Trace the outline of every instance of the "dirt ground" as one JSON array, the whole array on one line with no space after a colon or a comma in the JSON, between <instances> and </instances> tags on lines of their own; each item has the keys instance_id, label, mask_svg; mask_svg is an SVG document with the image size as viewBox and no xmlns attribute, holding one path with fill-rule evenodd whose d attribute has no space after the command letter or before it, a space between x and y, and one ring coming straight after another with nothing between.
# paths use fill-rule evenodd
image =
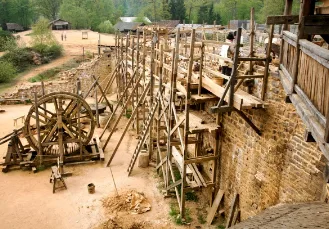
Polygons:
<instances>
[{"instance_id":1,"label":"dirt ground","mask_svg":"<svg viewBox=\"0 0 329 229\"><path fill-rule=\"evenodd\" d=\"M210 228L206 226L198 227L197 211L200 211L198 204L193 202L187 204L193 218L192 224L187 226L178 226L173 223L169 215L170 205L176 199L165 199L158 188L156 175L152 167L143 169L136 166L128 179L126 170L128 166L137 142L135 133L132 129L124 139L112 163L111 167L119 195L124 194L131 190L142 192L151 204L151 211L141 214L133 214L129 211L110 211L102 206L104 201L109 198L116 199L116 193L110 170L105 167L105 163L99 161L93 164L65 166L66 172L72 172L73 176L65 178L68 190L57 190L55 194L52 193L52 184L48 183L51 172L50 168L34 173L30 171L12 170L7 173L0 172L0 215L1 229L19 228L24 229L46 228L53 229L61 228L65 229L120 228L154 229L177 228ZM0 137L9 133L15 128L20 128L23 124L19 123L17 127L13 126L13 118L29 113L30 105L6 105L0 107L6 111L0 114ZM105 162L114 148L123 130L125 123L118 126L118 131L114 134L105 152ZM93 195L88 193L87 186L90 182L96 185L96 191ZM0 162L7 151L7 144L0 145ZM105 227L107 223L115 226L117 222L121 227ZM95 133L100 133L101 129L97 129Z\"/></svg>"},{"instance_id":2,"label":"dirt ground","mask_svg":"<svg viewBox=\"0 0 329 229\"><path fill-rule=\"evenodd\" d=\"M0 228L6 229L13 228L71 228L93 228L108 219L101 201L109 196L115 195L115 190L111 175L109 168L105 168L104 163L98 162L94 164L69 166L65 170L73 173L73 176L66 178L67 190L58 190L54 195L52 192L52 186L49 182L50 168L34 174L29 171L11 171L5 174L0 172L0 201L1 205L0 210L0 220L1 224ZM168 214L169 208L160 194L153 179L154 174L151 168L147 169L141 169L136 167L131 177L127 178L126 169L137 141L133 134L124 139L117 156L115 157L111 167L119 193L126 191L124 190L134 189L144 193L150 201L152 207L151 211L134 217L135 222L151 221L159 228L170 228L169 223ZM0 124L1 128L0 132L0 136L3 136L14 129L12 118L26 114L30 106L26 105L1 106L6 112L1 114ZM96 187L96 194L88 194L87 187L88 183L94 183ZM7 145L0 145L0 153L1 159L5 154ZM112 143L116 142L123 126L120 126L118 131L114 136ZM106 152L111 152L115 144L110 144Z\"/></svg>"},{"instance_id":3,"label":"dirt ground","mask_svg":"<svg viewBox=\"0 0 329 229\"><path fill-rule=\"evenodd\" d=\"M30 171L17 170L6 173L0 172L0 229L20 228L25 229L46 228L53 229L61 228L73 229L134 228L140 229L145 228L210 228L206 226L198 227L197 211L200 211L200 206L196 203L187 203L187 207L191 210L193 220L192 224L184 227L175 225L169 215L170 203L177 201L173 199L165 199L159 189L154 168L141 169L136 166L128 179L126 171L136 145L137 146L136 133L131 129L122 142L117 154L111 164L111 168L106 168L104 162L97 162L93 164L66 166L66 172L72 172L73 176L65 178L68 190L59 190L53 195L52 186L49 182L51 172L49 168L34 174ZM133 214L128 211L110 212L103 207L104 200L116 196L115 189L110 170L112 170L119 195L131 190L142 192L151 204L151 211L141 214ZM88 32L89 40L81 40L81 31L67 31L67 41L60 40L61 31L55 31L55 37L63 44L65 51L64 56L48 65L43 65L27 73L32 76L40 71L60 65L81 52L82 47L87 47L95 51L98 38L98 33ZM0 107L6 111L0 114L0 137L12 132L15 128L20 128L23 124L19 122L17 127L13 126L13 118L28 114L31 105L4 105ZM126 124L122 121L117 131L113 136L105 151L105 163L113 150ZM96 194L89 194L86 187L90 183L94 183L96 187ZM0 145L0 163L7 150L7 144ZM109 42L113 41L113 36L102 36L101 40ZM20 83L30 78L25 75ZM29 36L25 36L25 41L29 43ZM103 129L96 129L95 133L100 133Z\"/></svg>"}]
</instances>

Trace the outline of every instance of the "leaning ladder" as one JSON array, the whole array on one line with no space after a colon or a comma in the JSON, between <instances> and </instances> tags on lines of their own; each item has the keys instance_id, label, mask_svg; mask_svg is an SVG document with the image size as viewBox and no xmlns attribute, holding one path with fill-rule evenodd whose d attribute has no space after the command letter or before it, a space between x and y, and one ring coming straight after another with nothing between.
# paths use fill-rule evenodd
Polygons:
<instances>
[{"instance_id":1,"label":"leaning ladder","mask_svg":"<svg viewBox=\"0 0 329 229\"><path fill-rule=\"evenodd\" d=\"M128 168L127 170L128 172L128 176L130 175L135 164L137 158L140 152L148 134L148 131L150 127L151 122L154 116L154 115L159 103L159 100L157 99L153 102L152 107L152 109L151 109L145 122L144 123L142 132L142 136L140 140L139 140L134 152Z\"/></svg>"}]
</instances>

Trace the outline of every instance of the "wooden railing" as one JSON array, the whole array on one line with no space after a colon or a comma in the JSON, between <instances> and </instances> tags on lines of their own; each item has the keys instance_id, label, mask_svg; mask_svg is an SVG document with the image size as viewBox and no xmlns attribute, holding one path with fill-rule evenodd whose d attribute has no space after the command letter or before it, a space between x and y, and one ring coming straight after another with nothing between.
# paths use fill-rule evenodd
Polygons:
<instances>
[{"instance_id":1,"label":"wooden railing","mask_svg":"<svg viewBox=\"0 0 329 229\"><path fill-rule=\"evenodd\" d=\"M283 83L288 95L296 93L302 100L306 104L309 111L312 115L322 127L324 131L319 131L322 139L324 138L325 142L329 143L329 61L329 50L323 48L305 39L301 39L297 41L297 36L287 31L283 31L282 51L283 49L280 68L283 74ZM296 60L298 60L298 65L296 66Z\"/></svg>"},{"instance_id":2,"label":"wooden railing","mask_svg":"<svg viewBox=\"0 0 329 229\"><path fill-rule=\"evenodd\" d=\"M281 64L282 62L281 68L290 79L291 81L293 74L293 67L294 59L296 58L297 48L296 49L297 43L296 44L297 38L297 36L287 31L284 31L283 36L283 41L282 46L283 44L283 50L284 56L283 54L282 59Z\"/></svg>"},{"instance_id":3,"label":"wooden railing","mask_svg":"<svg viewBox=\"0 0 329 229\"><path fill-rule=\"evenodd\" d=\"M314 44L306 40L300 40L300 50L301 48L299 63L299 68L297 80L297 84L300 89L305 93L312 103L325 118L328 114L329 100L329 51Z\"/></svg>"}]
</instances>

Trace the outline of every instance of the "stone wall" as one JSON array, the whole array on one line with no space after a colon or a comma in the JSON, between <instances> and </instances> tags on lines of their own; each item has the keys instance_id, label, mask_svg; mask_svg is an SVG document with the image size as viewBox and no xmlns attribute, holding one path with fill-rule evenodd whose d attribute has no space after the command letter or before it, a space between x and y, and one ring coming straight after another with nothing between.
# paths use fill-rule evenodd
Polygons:
<instances>
[{"instance_id":1,"label":"stone wall","mask_svg":"<svg viewBox=\"0 0 329 229\"><path fill-rule=\"evenodd\" d=\"M305 126L297 114L293 105L284 102L285 94L279 78L274 76L269 77L268 91L266 100L269 104L269 108L245 111L246 114L262 132L262 136L258 136L254 130L234 111L230 116L226 113L222 118L222 130L220 160L219 187L225 190L225 209L227 215L235 193L240 193L241 218L245 219L256 214L269 207L279 203L324 200L326 191L326 182L324 173L326 161L315 143L305 142L304 137ZM205 133L204 138L203 149L216 146L213 139ZM255 96L259 97L261 84L257 82L253 92ZM211 161L203 165L204 171L209 172L211 165ZM207 102L205 110L214 105Z\"/></svg>"}]
</instances>

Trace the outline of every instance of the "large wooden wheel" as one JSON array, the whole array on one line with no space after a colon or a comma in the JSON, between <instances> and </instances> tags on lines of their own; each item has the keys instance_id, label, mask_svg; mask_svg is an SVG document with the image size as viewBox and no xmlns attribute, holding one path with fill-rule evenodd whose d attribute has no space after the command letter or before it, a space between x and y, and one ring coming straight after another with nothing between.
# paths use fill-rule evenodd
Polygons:
<instances>
[{"instance_id":1,"label":"large wooden wheel","mask_svg":"<svg viewBox=\"0 0 329 229\"><path fill-rule=\"evenodd\" d=\"M52 154L53 151L59 147L60 143L64 144L65 153L69 153L69 150L67 150L68 146L72 148L72 144L79 146L86 145L89 143L93 135L95 127L94 117L91 109L84 99L74 94L66 92L61 92L57 93L53 93L43 96L37 103L40 131L40 138L43 150L43 154ZM39 151L36 124L37 120L35 105L33 105L30 109L25 121L24 132L26 138L32 148ZM83 130L82 127L81 120L85 124Z\"/></svg>"}]
</instances>

